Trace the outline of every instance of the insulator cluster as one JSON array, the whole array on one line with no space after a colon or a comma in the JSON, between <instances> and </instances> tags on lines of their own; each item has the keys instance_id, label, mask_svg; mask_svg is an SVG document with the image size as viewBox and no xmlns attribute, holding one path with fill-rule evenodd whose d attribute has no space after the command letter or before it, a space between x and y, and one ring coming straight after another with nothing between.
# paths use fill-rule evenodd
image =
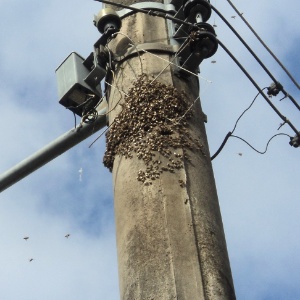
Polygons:
<instances>
[{"instance_id":1,"label":"insulator cluster","mask_svg":"<svg viewBox=\"0 0 300 300\"><path fill-rule=\"evenodd\" d=\"M203 154L202 147L199 140L193 139L189 132L187 120L191 118L192 113L189 109L187 97L184 92L180 92L175 88L157 81L152 82L142 75L134 82L132 87L125 96L124 101L121 105L122 109L111 125L109 130L106 135L106 144L107 146L103 161L105 166L112 172L113 165L116 155L122 156L126 159L130 159L135 156L144 162L145 168L138 171L137 180L145 184L152 184L152 181L160 178L160 174L164 172L169 172L173 173L177 170L183 168L184 161L190 160L186 150L201 150Z\"/></svg>"}]
</instances>

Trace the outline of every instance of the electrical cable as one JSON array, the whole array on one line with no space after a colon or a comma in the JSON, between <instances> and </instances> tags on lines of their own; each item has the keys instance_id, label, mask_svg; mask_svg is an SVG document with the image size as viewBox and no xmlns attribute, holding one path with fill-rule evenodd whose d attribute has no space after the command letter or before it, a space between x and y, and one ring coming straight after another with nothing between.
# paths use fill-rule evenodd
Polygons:
<instances>
[{"instance_id":1,"label":"electrical cable","mask_svg":"<svg viewBox=\"0 0 300 300\"><path fill-rule=\"evenodd\" d=\"M108 130L114 123L114 122L108 126L94 141L90 144L88 148L91 148L95 143L95 142L103 136L103 134L105 134Z\"/></svg>"},{"instance_id":2,"label":"electrical cable","mask_svg":"<svg viewBox=\"0 0 300 300\"><path fill-rule=\"evenodd\" d=\"M221 152L230 136L231 136L232 132L228 132L223 141L221 145L214 155L212 156L211 157L211 161L215 159L219 154Z\"/></svg>"},{"instance_id":3,"label":"electrical cable","mask_svg":"<svg viewBox=\"0 0 300 300\"><path fill-rule=\"evenodd\" d=\"M243 141L251 147L252 149L261 154L265 154L267 150L269 144L271 140L275 137L279 135L285 135L291 138L292 137L287 134L283 133L275 134L268 142L265 151L263 152L257 150L245 140L237 136L233 135L238 123L243 116L252 106L256 100L263 90L267 89L267 87L265 87L262 91L258 93L250 104L247 109L246 108L238 118L234 126L233 130L228 132L219 148L213 156L211 156L211 161L215 159L219 154L222 150L230 137L234 137L239 139ZM279 130L284 124L281 124L280 128L277 129Z\"/></svg>"},{"instance_id":4,"label":"electrical cable","mask_svg":"<svg viewBox=\"0 0 300 300\"><path fill-rule=\"evenodd\" d=\"M238 10L230 0L227 0L227 1L236 12L239 16L244 22L247 26L252 32L259 41L274 59L280 66L291 80L299 90L300 88L300 86L287 69L276 56L255 31L249 23L244 17Z\"/></svg>"},{"instance_id":5,"label":"electrical cable","mask_svg":"<svg viewBox=\"0 0 300 300\"><path fill-rule=\"evenodd\" d=\"M259 92L255 97L251 103L242 113L238 118L237 121L236 121L232 131L228 132L219 148L216 152L211 158L211 162L215 157L217 157L220 152L221 152L228 140L232 135L234 132L236 128L238 123L243 116L252 106L256 100L257 98L261 93ZM262 90L267 89L265 88L261 90L264 91Z\"/></svg>"},{"instance_id":6,"label":"electrical cable","mask_svg":"<svg viewBox=\"0 0 300 300\"><path fill-rule=\"evenodd\" d=\"M289 138L293 138L292 137L285 133L280 133L276 134L270 138L266 145L265 151L260 151L256 149L248 142L242 138L238 136L232 135L230 136L241 140L245 143L255 151L260 154L265 154L267 152L268 148L269 145L272 139L278 136L284 135L282 136L288 136Z\"/></svg>"},{"instance_id":7,"label":"electrical cable","mask_svg":"<svg viewBox=\"0 0 300 300\"><path fill-rule=\"evenodd\" d=\"M239 117L236 122L232 131L230 132L232 133L234 132L236 128L238 123L242 117L252 106L256 100L257 98L261 93L259 92L255 97L253 101L251 103L248 108L244 110L244 111ZM268 88L266 87L262 89L262 91Z\"/></svg>"},{"instance_id":8,"label":"electrical cable","mask_svg":"<svg viewBox=\"0 0 300 300\"><path fill-rule=\"evenodd\" d=\"M255 151L260 154L265 154L267 151L269 145L272 139L278 136L282 135L287 136L291 139L292 137L289 135L285 133L280 133L276 134L270 138L266 145L265 151L260 151L256 149L248 142L242 138L238 136L232 135L232 134L230 131L226 136L223 142L216 153L211 157L211 161L221 152L226 143L229 138L229 137L233 137L241 140L244 142Z\"/></svg>"},{"instance_id":9,"label":"electrical cable","mask_svg":"<svg viewBox=\"0 0 300 300\"><path fill-rule=\"evenodd\" d=\"M233 55L220 40L218 40L219 44L224 50L233 60L239 67L251 82L261 94L281 119L290 126L292 130L296 133L296 135L300 137L300 134L291 122L284 116L280 112L260 89L258 85L250 75ZM173 21L177 23L182 24L189 26L193 28L198 28L197 24L193 24L189 22L183 21L177 18L171 16L166 13L164 13L157 11L141 9L110 1L106 0L93 0L95 1L104 3L132 10L133 11L142 13L147 14L153 16L162 17ZM233 28L226 20L221 14L219 14L221 18L227 22L229 26L236 32L242 42L244 41ZM248 45L244 42L245 47L257 57ZM271 75L275 79L270 72L264 66L261 61L262 66L268 74L269 76ZM286 95L292 100L290 95L285 92ZM217 10L211 5L214 10L217 14ZM278 81L274 80L275 85ZM297 103L292 102L297 106ZM281 91L284 93L284 90Z\"/></svg>"},{"instance_id":10,"label":"electrical cable","mask_svg":"<svg viewBox=\"0 0 300 300\"><path fill-rule=\"evenodd\" d=\"M258 85L251 76L244 68L240 63L235 57L219 39L218 42L219 44L223 49L231 58L243 72L246 76L256 88L264 98L267 102L273 109L282 120L290 126L292 130L296 133L296 135L300 137L300 136L299 132L291 122L284 116L280 113L280 112L269 99L261 90Z\"/></svg>"},{"instance_id":11,"label":"electrical cable","mask_svg":"<svg viewBox=\"0 0 300 300\"><path fill-rule=\"evenodd\" d=\"M223 21L231 30L246 48L260 65L268 75L273 81L275 84L275 85L279 87L280 91L282 91L284 95L288 97L297 108L300 112L300 107L299 105L291 95L286 92L281 84L279 83L268 69L258 57L250 47L239 34L233 27L219 11L212 5L211 6L211 7Z\"/></svg>"},{"instance_id":12,"label":"electrical cable","mask_svg":"<svg viewBox=\"0 0 300 300\"><path fill-rule=\"evenodd\" d=\"M185 24L183 25L191 26L191 28L198 28L197 24L193 24L189 22L181 20L170 15L166 13L163 13L159 11L142 9L133 7L118 3L115 3L111 1L107 0L93 0L95 1L104 3L131 10L135 12L138 12L146 14L153 16L162 17L166 19L168 19L180 24ZM227 25L236 35L248 50L251 53L261 66L271 78L273 80L275 84L280 86L281 87L281 91L291 100L296 107L300 110L300 107L293 97L284 90L282 86L278 83L274 77L270 72L264 65L257 56L241 37L230 24L222 15L212 4L211 7Z\"/></svg>"}]
</instances>

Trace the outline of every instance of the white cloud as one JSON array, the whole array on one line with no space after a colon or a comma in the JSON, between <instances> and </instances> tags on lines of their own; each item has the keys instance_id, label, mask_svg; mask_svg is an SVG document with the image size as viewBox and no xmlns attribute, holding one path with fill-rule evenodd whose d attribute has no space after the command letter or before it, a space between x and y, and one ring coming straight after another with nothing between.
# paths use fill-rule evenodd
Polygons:
<instances>
[{"instance_id":1,"label":"white cloud","mask_svg":"<svg viewBox=\"0 0 300 300\"><path fill-rule=\"evenodd\" d=\"M2 300L29 299L100 299L111 300L118 299L117 263L114 230L112 188L111 176L101 163L105 145L103 137L91 149L87 148L96 135L74 148L1 194L0 207L0 231L1 247L0 296ZM290 148L287 137L279 137L272 141L266 156L257 154L241 141L231 138L221 153L213 162L229 252L238 299L274 299L274 291L278 292L276 299L297 299L300 293L298 272L300 244L297 234L300 210L298 184L299 170L297 163L300 149ZM0 169L5 170L42 147L73 126L73 116L58 104L54 70L70 52L76 50L85 57L90 53L99 34L91 21L100 8L100 4L93 1L54 1L45 4L34 0L23 2L1 0L0 7L2 15L0 22L0 104L1 152ZM201 95L204 112L208 115L207 130L211 153L216 151L228 131L232 130L237 117L251 103L257 92L242 73L220 47L215 57L216 65L206 61L201 65L201 75L212 80L212 85L201 81ZM291 70L296 78L300 82L297 47L300 38L298 13L299 3L295 0L289 1L289 8L284 8L281 1L258 1L235 3L265 41ZM280 120L261 96L239 123L236 132L260 150L264 150L267 140L276 133ZM239 18L230 18L234 13L226 2L211 1L228 19L298 102L299 92L284 73L255 39ZM262 87L270 85L271 81L219 19L215 17L218 37L237 57ZM271 100L300 129L299 113L289 100L278 102L279 96ZM281 131L294 135L286 124ZM83 171L81 182L78 171L81 167ZM71 233L69 240L64 237L65 233ZM29 241L22 240L25 235L30 237Z\"/></svg>"}]
</instances>

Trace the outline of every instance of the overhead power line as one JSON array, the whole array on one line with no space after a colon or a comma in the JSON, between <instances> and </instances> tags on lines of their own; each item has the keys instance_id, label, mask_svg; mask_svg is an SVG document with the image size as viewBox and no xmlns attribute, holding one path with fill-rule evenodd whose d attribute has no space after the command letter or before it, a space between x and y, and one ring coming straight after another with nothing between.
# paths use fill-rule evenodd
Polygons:
<instances>
[{"instance_id":1,"label":"overhead power line","mask_svg":"<svg viewBox=\"0 0 300 300\"><path fill-rule=\"evenodd\" d=\"M260 94L260 91L255 97L251 103L242 113L238 118L233 128L233 130L228 132L219 148L216 152L211 158L211 160L212 160L217 157L224 147L228 140L232 135L234 132L236 128L238 123L243 116L252 106L256 100L257 98ZM264 90L263 88L262 92Z\"/></svg>"},{"instance_id":2,"label":"overhead power line","mask_svg":"<svg viewBox=\"0 0 300 300\"><path fill-rule=\"evenodd\" d=\"M234 33L248 50L253 56L261 66L274 82L277 88L284 93L285 96L289 98L298 109L300 112L300 107L293 97L288 93L285 91L283 87L275 78L262 62L248 45L237 32L220 12L212 5L210 6ZM104 3L131 10L135 12L139 12L145 14L147 14L153 16L160 17L171 20L177 23L187 25L192 27L190 28L198 28L197 24L193 24L174 17L166 13L161 12L154 9L149 10L137 8L130 6L118 3L113 2L108 0L93 0L95 1Z\"/></svg>"},{"instance_id":3,"label":"overhead power line","mask_svg":"<svg viewBox=\"0 0 300 300\"><path fill-rule=\"evenodd\" d=\"M233 3L229 0L227 0L227 1L236 12L239 16L244 22L247 26L252 32L255 36L269 53L275 60L277 62L287 75L292 81L299 90L300 88L300 87L298 83L297 82L286 68L271 50L264 42L245 18L244 17L242 13L240 13Z\"/></svg>"},{"instance_id":4,"label":"overhead power line","mask_svg":"<svg viewBox=\"0 0 300 300\"><path fill-rule=\"evenodd\" d=\"M299 136L299 132L291 122L283 115L281 113L270 100L263 92L255 81L251 76L240 63L235 57L220 40L218 40L219 44L224 50L231 58L243 72L251 82L256 88L258 91L264 98L267 102L273 109L282 120L291 127L291 129L295 132L297 136Z\"/></svg>"},{"instance_id":5,"label":"overhead power line","mask_svg":"<svg viewBox=\"0 0 300 300\"><path fill-rule=\"evenodd\" d=\"M241 114L238 118L234 125L233 130L228 132L219 148L216 152L211 158L211 161L215 159L220 153L223 149L225 145L230 137L234 137L239 139L246 143L248 145L255 151L261 154L265 154L268 148L268 146L271 140L275 137L279 135L285 135L290 138L292 137L284 133L275 134L268 142L266 146L266 148L264 152L256 149L249 143L242 138L235 135L233 135L233 134L237 127L238 123L246 112L250 109L262 91L268 88L266 86L263 90L256 95L251 103Z\"/></svg>"},{"instance_id":6,"label":"overhead power line","mask_svg":"<svg viewBox=\"0 0 300 300\"><path fill-rule=\"evenodd\" d=\"M300 133L290 121L284 116L280 112L269 99L261 90L259 86L234 56L219 39L218 42L225 51L234 61L244 73L247 77L261 94L267 102L284 122L284 124L288 124L291 128L296 134L300 139ZM149 10L137 8L118 3L113 2L108 0L93 0L95 1L104 3L132 10L133 11L153 16L160 17L171 20L180 24L185 24L183 25L191 26L191 28L198 28L197 24L193 24L174 17L169 15L169 14L154 10ZM215 11L237 36L244 45L257 60L273 80L274 80L275 84L278 83L270 72L259 59L256 55L241 37L235 30L215 7L211 5L212 9ZM287 97L291 98L291 96L285 92ZM284 92L281 88L280 90ZM295 102L296 106L298 104ZM299 109L300 111L300 107L298 105Z\"/></svg>"},{"instance_id":7,"label":"overhead power line","mask_svg":"<svg viewBox=\"0 0 300 300\"><path fill-rule=\"evenodd\" d=\"M255 59L274 82L275 85L277 89L283 93L286 97L288 97L297 108L300 112L300 106L292 96L284 90L283 86L279 83L268 69L258 57L246 42L226 19L212 4L211 6L212 8L223 21L231 30L242 43Z\"/></svg>"}]
</instances>

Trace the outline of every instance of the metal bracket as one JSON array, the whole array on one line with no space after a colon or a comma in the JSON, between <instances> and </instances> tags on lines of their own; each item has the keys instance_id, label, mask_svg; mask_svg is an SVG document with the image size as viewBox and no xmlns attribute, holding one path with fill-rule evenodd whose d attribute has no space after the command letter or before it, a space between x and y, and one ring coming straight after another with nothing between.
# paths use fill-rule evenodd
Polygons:
<instances>
[{"instance_id":1,"label":"metal bracket","mask_svg":"<svg viewBox=\"0 0 300 300\"><path fill-rule=\"evenodd\" d=\"M175 14L176 12L175 6L172 4L167 4L152 2L142 2L138 3L130 5L130 7L141 9L150 10L155 9L156 11L167 12L165 13ZM127 16L136 13L132 10L128 9L123 9L118 11L117 12L117 13L121 19L127 17Z\"/></svg>"},{"instance_id":2,"label":"metal bracket","mask_svg":"<svg viewBox=\"0 0 300 300\"><path fill-rule=\"evenodd\" d=\"M87 57L83 63L86 68L90 71L88 75L84 78L84 81L90 86L97 89L97 87L105 76L106 75L106 71L101 64L96 50L93 52Z\"/></svg>"}]
</instances>

